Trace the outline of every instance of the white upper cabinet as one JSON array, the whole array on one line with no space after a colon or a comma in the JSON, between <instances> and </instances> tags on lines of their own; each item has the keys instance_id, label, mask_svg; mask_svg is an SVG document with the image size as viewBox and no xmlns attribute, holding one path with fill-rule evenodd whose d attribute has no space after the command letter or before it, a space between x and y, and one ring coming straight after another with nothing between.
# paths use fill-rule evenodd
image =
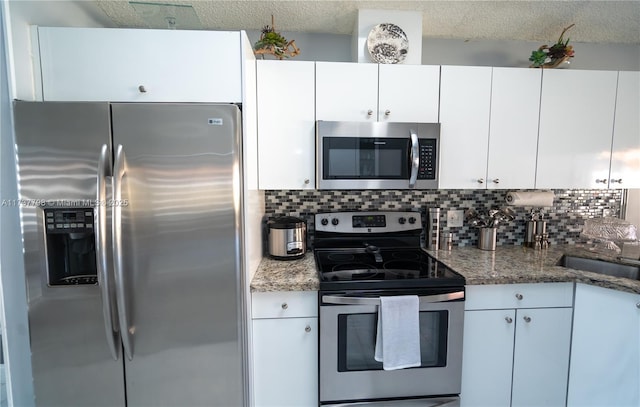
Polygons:
<instances>
[{"instance_id":1,"label":"white upper cabinet","mask_svg":"<svg viewBox=\"0 0 640 407\"><path fill-rule=\"evenodd\" d=\"M378 85L378 68L376 64L339 63L334 62L316 62L316 120L337 121L376 121Z\"/></svg>"},{"instance_id":2,"label":"white upper cabinet","mask_svg":"<svg viewBox=\"0 0 640 407\"><path fill-rule=\"evenodd\" d=\"M488 189L534 188L535 184L539 113L542 70L538 69L518 68L493 68L492 77L489 141L486 185Z\"/></svg>"},{"instance_id":3,"label":"white upper cabinet","mask_svg":"<svg viewBox=\"0 0 640 407\"><path fill-rule=\"evenodd\" d=\"M304 61L292 61L258 60L257 65L258 145L259 189L315 189L315 125L314 62Z\"/></svg>"},{"instance_id":4,"label":"white upper cabinet","mask_svg":"<svg viewBox=\"0 0 640 407\"><path fill-rule=\"evenodd\" d=\"M491 103L491 83L492 67L442 66L441 71L440 118L441 125L440 170L439 189L462 189L485 188L485 182L487 167L487 151L489 132L489 123Z\"/></svg>"},{"instance_id":5,"label":"white upper cabinet","mask_svg":"<svg viewBox=\"0 0 640 407\"><path fill-rule=\"evenodd\" d=\"M640 72L619 71L613 142L611 158L611 167L609 181L609 188L640 188Z\"/></svg>"},{"instance_id":6,"label":"white upper cabinet","mask_svg":"<svg viewBox=\"0 0 640 407\"><path fill-rule=\"evenodd\" d=\"M40 27L38 31L43 92L44 101L120 101L143 102L211 102L234 103L242 102L242 79L241 32L91 28L58 28Z\"/></svg>"},{"instance_id":7,"label":"white upper cabinet","mask_svg":"<svg viewBox=\"0 0 640 407\"><path fill-rule=\"evenodd\" d=\"M408 65L380 64L379 69L379 102L378 121L401 122L438 123L439 86L440 67L427 65Z\"/></svg>"},{"instance_id":8,"label":"white upper cabinet","mask_svg":"<svg viewBox=\"0 0 640 407\"><path fill-rule=\"evenodd\" d=\"M537 169L536 188L606 188L608 184L618 72L612 71L560 70L543 70Z\"/></svg>"},{"instance_id":9,"label":"white upper cabinet","mask_svg":"<svg viewBox=\"0 0 640 407\"><path fill-rule=\"evenodd\" d=\"M386 65L330 62L316 62L316 120L339 121L373 121L408 122L438 122L439 67L424 65Z\"/></svg>"}]
</instances>

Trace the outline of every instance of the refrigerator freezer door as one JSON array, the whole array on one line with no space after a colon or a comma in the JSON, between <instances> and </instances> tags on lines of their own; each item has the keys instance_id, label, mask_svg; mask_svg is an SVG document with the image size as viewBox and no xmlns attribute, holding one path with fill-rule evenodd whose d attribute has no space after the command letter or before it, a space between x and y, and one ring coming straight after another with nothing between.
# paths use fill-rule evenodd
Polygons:
<instances>
[{"instance_id":1,"label":"refrigerator freezer door","mask_svg":"<svg viewBox=\"0 0 640 407\"><path fill-rule=\"evenodd\" d=\"M235 105L112 104L114 148L123 147L124 169L114 184L121 201L120 222L121 241L114 253L122 267L119 305L124 304L127 312L118 314L131 340L131 360L126 359L127 406L243 406L243 371L241 329L242 310L240 285L241 221L239 213L241 202L240 145L240 112Z\"/></svg>"},{"instance_id":2,"label":"refrigerator freezer door","mask_svg":"<svg viewBox=\"0 0 640 407\"><path fill-rule=\"evenodd\" d=\"M46 406L122 406L125 402L122 359L115 361L107 344L100 289L97 285L60 286L50 287L47 283L47 267L44 208L54 206L92 206L96 198L98 160L102 146L106 144L110 154L111 149L109 107L107 103L54 103L16 102L14 109L19 188L29 308L29 324L36 405ZM89 218L86 222L93 225L93 219Z\"/></svg>"}]
</instances>

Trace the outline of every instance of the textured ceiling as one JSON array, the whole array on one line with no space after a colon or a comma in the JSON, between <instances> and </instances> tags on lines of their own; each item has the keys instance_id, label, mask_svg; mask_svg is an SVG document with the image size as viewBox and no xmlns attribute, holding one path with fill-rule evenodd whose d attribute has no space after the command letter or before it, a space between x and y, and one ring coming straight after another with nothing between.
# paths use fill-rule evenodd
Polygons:
<instances>
[{"instance_id":1,"label":"textured ceiling","mask_svg":"<svg viewBox=\"0 0 640 407\"><path fill-rule=\"evenodd\" d=\"M160 1L156 0L148 3L165 3L192 6L195 13L194 22L177 21L177 27L193 29L229 30L234 29L256 30L271 22L271 14L274 14L277 31L346 34L352 34L356 23L358 9L381 9L421 11L423 18L423 35L428 38L514 40L548 42L556 40L563 28L575 22L575 26L567 33L572 42L640 44L640 0L626 1L399 1L392 0L380 1L293 1L289 0L271 1L230 1L184 0ZM127 0L92 0L117 27L150 27Z\"/></svg>"}]
</instances>

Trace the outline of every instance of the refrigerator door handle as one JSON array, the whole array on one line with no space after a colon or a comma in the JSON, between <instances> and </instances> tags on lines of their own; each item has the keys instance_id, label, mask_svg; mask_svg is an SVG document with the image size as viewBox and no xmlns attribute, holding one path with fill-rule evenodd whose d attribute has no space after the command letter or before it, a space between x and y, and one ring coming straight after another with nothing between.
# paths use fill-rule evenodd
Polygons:
<instances>
[{"instance_id":1,"label":"refrigerator door handle","mask_svg":"<svg viewBox=\"0 0 640 407\"><path fill-rule=\"evenodd\" d=\"M110 175L110 166L109 149L105 143L101 149L98 163L97 174L97 198L95 214L96 234L95 232L98 275L101 293L104 323L105 330L108 348L114 360L118 360L119 356L119 347L120 337L117 324L117 316L114 309L114 303L113 288L110 283L109 272L107 240L107 211L106 207L107 187L107 182L106 178Z\"/></svg>"},{"instance_id":2,"label":"refrigerator door handle","mask_svg":"<svg viewBox=\"0 0 640 407\"><path fill-rule=\"evenodd\" d=\"M126 173L126 159L122 144L117 146L115 158L113 176L113 217L112 221L113 247L116 293L117 304L121 336L125 354L129 360L133 360L133 328L129 330L129 315L127 305L122 247L122 205L118 204L122 202L122 179Z\"/></svg>"}]
</instances>

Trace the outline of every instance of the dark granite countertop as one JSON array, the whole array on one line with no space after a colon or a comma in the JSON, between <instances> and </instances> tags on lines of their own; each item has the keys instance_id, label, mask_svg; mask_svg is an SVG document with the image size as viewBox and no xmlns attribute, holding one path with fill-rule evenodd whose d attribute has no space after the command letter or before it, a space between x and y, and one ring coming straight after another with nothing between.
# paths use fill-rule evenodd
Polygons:
<instances>
[{"instance_id":1,"label":"dark granite countertop","mask_svg":"<svg viewBox=\"0 0 640 407\"><path fill-rule=\"evenodd\" d=\"M472 247L455 248L450 251L429 251L430 254L465 277L467 285L530 283L563 282L579 282L632 293L640 294L640 281L575 270L556 265L561 257L566 254L582 257L614 261L617 255L614 251L592 249L591 247L578 245L561 245L542 250L537 250L520 246L500 246L494 251L485 251ZM268 258L263 259L251 283L251 292L278 291L301 291L318 290L318 279L313 255L310 251L300 260L279 261Z\"/></svg>"}]
</instances>

